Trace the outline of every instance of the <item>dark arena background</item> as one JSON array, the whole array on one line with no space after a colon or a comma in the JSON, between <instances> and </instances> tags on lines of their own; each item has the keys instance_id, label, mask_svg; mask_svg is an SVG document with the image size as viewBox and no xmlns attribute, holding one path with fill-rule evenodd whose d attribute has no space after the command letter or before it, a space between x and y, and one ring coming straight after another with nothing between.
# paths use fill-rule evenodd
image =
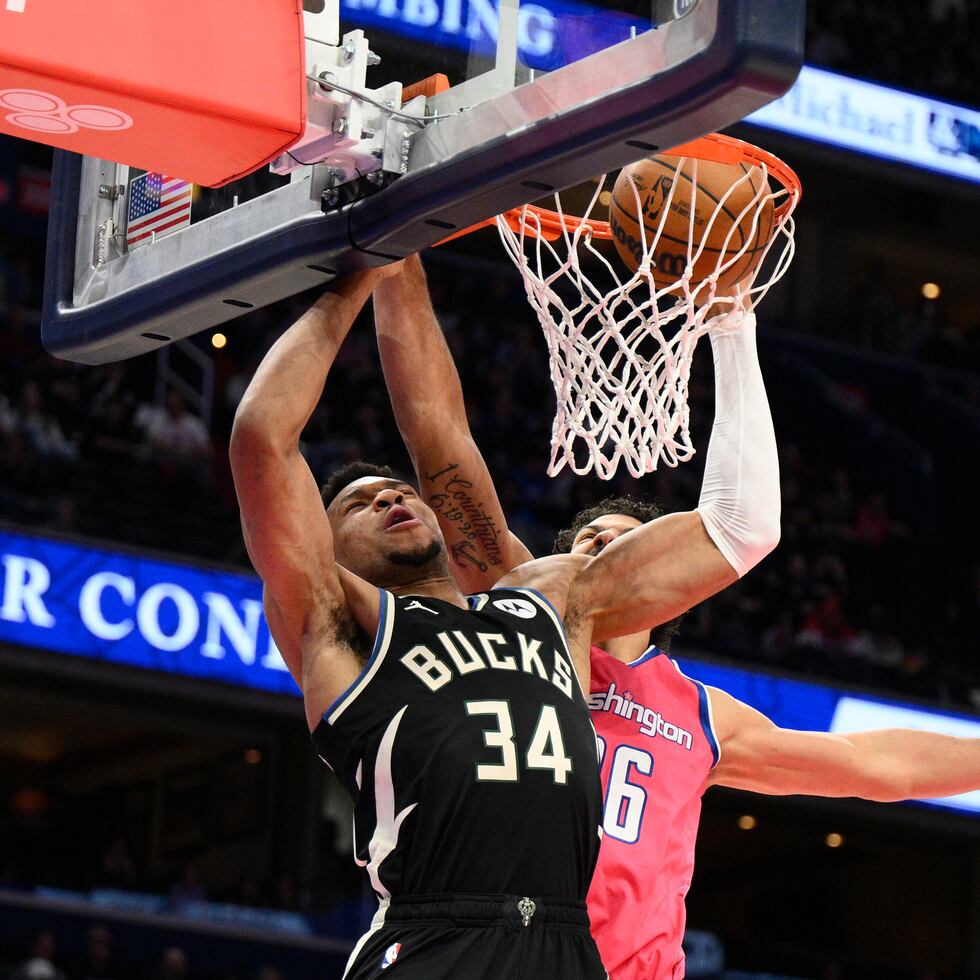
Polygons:
<instances>
[{"instance_id":1,"label":"dark arena background","mask_svg":"<svg viewBox=\"0 0 980 980\"><path fill-rule=\"evenodd\" d=\"M39 343L51 153L39 144L0 137L0 926L0 979L36 980L335 980L376 904L351 855L351 806L308 742L300 700L260 621L260 590L244 550L226 453L234 409L265 350L314 297L302 295L153 354L94 368L51 358ZM803 179L795 263L759 309L762 361L780 445L783 512L781 544L759 569L685 617L672 651L689 671L758 706L787 727L832 729L844 713L859 727L920 726L980 735L980 577L977 466L980 450L980 6L975 0L858 4L849 0L815 0L809 6L806 64L835 74L805 73L772 123L732 129L784 158ZM980 977L980 792L949 806L768 798L714 789L706 794L686 940L689 977L926 980ZM519 280L490 231L425 254L436 309L459 365L476 440L486 455L514 530L540 555L574 511L613 491L658 497L667 512L695 506L713 412L710 355L699 349L691 390L695 461L638 481L545 476L553 407L544 342ZM315 473L357 457L407 463L386 399L368 316L353 331L302 444ZM877 108L848 94L858 78L892 89ZM929 145L916 146L905 128L927 100Z\"/></svg>"}]
</instances>

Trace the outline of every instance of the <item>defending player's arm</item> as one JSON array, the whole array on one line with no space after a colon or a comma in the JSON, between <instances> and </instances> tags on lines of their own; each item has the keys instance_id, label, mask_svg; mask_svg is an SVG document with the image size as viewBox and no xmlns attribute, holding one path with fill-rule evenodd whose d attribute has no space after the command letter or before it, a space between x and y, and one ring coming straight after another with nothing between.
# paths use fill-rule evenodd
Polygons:
<instances>
[{"instance_id":1,"label":"defending player's arm","mask_svg":"<svg viewBox=\"0 0 980 980\"><path fill-rule=\"evenodd\" d=\"M400 273L380 283L374 294L375 317L381 361L397 424L413 462L423 497L437 514L445 538L453 575L465 593L489 589L508 571L532 557L525 546L509 530L487 466L471 435L457 370L431 305L421 260L414 255L405 260Z\"/></svg>"},{"instance_id":2,"label":"defending player's arm","mask_svg":"<svg viewBox=\"0 0 980 980\"><path fill-rule=\"evenodd\" d=\"M715 415L698 509L666 516L625 534L608 546L581 574L574 587L581 592L575 606L591 609L594 642L641 631L670 620L740 578L776 546L779 539L780 499L777 447L756 347L754 314L737 309L719 319L710 333L715 369Z\"/></svg>"},{"instance_id":3,"label":"defending player's arm","mask_svg":"<svg viewBox=\"0 0 980 980\"><path fill-rule=\"evenodd\" d=\"M952 795L980 789L980 739L967 739L914 730L893 729L844 734L832 734L781 729L759 712L718 689L708 689L717 734L721 745L721 757L710 778L711 784L773 795L802 794L829 797L856 797L883 802Z\"/></svg>"},{"instance_id":4,"label":"defending player's arm","mask_svg":"<svg viewBox=\"0 0 980 980\"><path fill-rule=\"evenodd\" d=\"M266 610L270 628L291 673L305 695L311 719L345 689L360 668L352 657L338 656L329 642L329 623L339 625L352 614L361 625L377 622L378 593L335 565L332 535L316 482L299 449L300 437L321 396L327 375L345 336L382 273L373 269L337 282L279 338L262 361L237 410L230 443L230 457L247 550L263 582ZM323 631L328 642L314 647L306 642L313 631Z\"/></svg>"}]
</instances>

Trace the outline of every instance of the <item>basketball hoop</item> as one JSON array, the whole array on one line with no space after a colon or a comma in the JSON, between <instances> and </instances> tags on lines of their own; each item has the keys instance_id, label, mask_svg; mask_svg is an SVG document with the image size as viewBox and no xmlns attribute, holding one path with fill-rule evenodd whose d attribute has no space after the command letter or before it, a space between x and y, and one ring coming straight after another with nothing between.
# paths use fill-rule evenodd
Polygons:
<instances>
[{"instance_id":1,"label":"basketball hoop","mask_svg":"<svg viewBox=\"0 0 980 980\"><path fill-rule=\"evenodd\" d=\"M693 233L698 160L743 165L744 174L719 200L696 249L688 237L684 273L666 284L655 260L668 212L674 200L683 205L685 192L673 181L655 229L641 223L642 252L636 273L597 246L614 238L610 222L592 216L608 182L603 176L582 216L567 214L557 193L553 210L530 204L493 218L508 255L520 271L531 303L545 332L557 404L548 474L555 477L566 465L578 475L594 471L601 479L611 479L621 461L634 478L654 471L661 460L671 467L691 458L695 452L689 433L688 384L694 348L718 317L736 308L752 309L787 271L795 250L793 213L802 193L797 175L773 154L731 137L713 134L671 150L668 156L691 161L690 229ZM734 248L730 228L722 249L704 251L707 235L731 194L745 180L753 190L749 203L735 219L757 233L764 209L772 208L772 233L752 262L741 296L718 287L718 278L748 255L750 236L742 234L743 246ZM719 251L711 273L695 282L693 270L711 251ZM643 213L637 188L631 184L639 215ZM761 171L763 178L757 190L751 179Z\"/></svg>"}]
</instances>

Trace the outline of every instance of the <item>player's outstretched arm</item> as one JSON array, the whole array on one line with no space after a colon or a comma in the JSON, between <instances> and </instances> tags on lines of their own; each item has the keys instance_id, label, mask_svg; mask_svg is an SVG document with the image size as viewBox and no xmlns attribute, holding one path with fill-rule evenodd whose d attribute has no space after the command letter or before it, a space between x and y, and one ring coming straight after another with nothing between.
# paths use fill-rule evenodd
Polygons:
<instances>
[{"instance_id":1,"label":"player's outstretched arm","mask_svg":"<svg viewBox=\"0 0 980 980\"><path fill-rule=\"evenodd\" d=\"M299 449L300 437L321 396L329 370L352 323L384 271L372 269L335 282L311 308L279 338L262 361L237 410L230 443L230 457L247 550L264 584L266 610L270 628L291 673L305 695L311 720L350 684L358 669L354 658L331 658L329 641L316 649L327 657L304 656L311 648L304 641L312 631L353 615L367 630L378 603L376 590L360 588L355 577L340 571L334 562L333 539L316 482Z\"/></svg>"},{"instance_id":2,"label":"player's outstretched arm","mask_svg":"<svg viewBox=\"0 0 980 980\"><path fill-rule=\"evenodd\" d=\"M716 733L721 747L720 761L711 774L710 783L772 795L802 794L829 797L856 797L882 802L947 796L980 789L980 739L970 739L914 730L893 729L844 734L805 732L781 729L760 713L719 690L709 688Z\"/></svg>"},{"instance_id":3,"label":"player's outstretched arm","mask_svg":"<svg viewBox=\"0 0 980 980\"><path fill-rule=\"evenodd\" d=\"M374 293L375 318L381 361L396 420L415 469L423 497L438 515L449 553L451 572L464 593L490 589L508 571L532 557L520 540L509 531L490 473L471 433L457 370L432 307L422 263L417 255L406 259L399 274L380 283Z\"/></svg>"},{"instance_id":4,"label":"player's outstretched arm","mask_svg":"<svg viewBox=\"0 0 980 980\"><path fill-rule=\"evenodd\" d=\"M586 568L574 584L578 597L569 596L569 605L592 613L594 642L647 629L672 619L744 575L777 545L779 539L780 495L776 441L756 347L754 314L738 308L718 318L710 334L715 366L715 414L698 508L694 511L668 515L617 538Z\"/></svg>"}]
</instances>

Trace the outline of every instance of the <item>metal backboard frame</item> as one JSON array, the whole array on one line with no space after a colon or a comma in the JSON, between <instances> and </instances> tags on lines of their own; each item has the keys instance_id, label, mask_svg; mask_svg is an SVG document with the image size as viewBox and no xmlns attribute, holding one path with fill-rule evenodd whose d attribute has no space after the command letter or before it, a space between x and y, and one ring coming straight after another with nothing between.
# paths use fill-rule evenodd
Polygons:
<instances>
[{"instance_id":1,"label":"metal backboard frame","mask_svg":"<svg viewBox=\"0 0 980 980\"><path fill-rule=\"evenodd\" d=\"M360 116L378 169L359 181L332 160L292 171L288 183L141 248L120 256L113 237L121 206L114 188L125 187L126 169L110 162L56 152L53 180L43 332L44 345L57 356L92 364L128 358L216 325L357 268L380 264L421 250L480 220L735 122L787 91L802 65L804 0L699 0L670 4L681 15L655 29L518 84L507 24L517 0L502 0L496 63L490 72L425 100L422 96L403 107L408 115L438 114L444 118L423 126L396 117ZM375 94L400 100L401 85L393 82Z\"/></svg>"}]
</instances>

